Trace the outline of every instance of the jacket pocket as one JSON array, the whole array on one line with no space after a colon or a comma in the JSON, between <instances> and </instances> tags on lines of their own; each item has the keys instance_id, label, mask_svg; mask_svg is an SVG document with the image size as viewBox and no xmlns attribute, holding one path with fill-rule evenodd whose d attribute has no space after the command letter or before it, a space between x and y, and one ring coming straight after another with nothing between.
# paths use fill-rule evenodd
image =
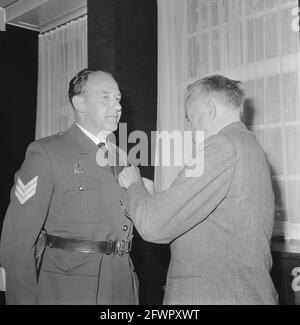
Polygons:
<instances>
[{"instance_id":1,"label":"jacket pocket","mask_svg":"<svg viewBox=\"0 0 300 325\"><path fill-rule=\"evenodd\" d=\"M55 188L51 208L51 214L60 218L64 223L69 224L76 224L87 223L89 222L87 194L87 188L84 175L75 175L77 176L61 177L57 178L55 184Z\"/></svg>"},{"instance_id":2,"label":"jacket pocket","mask_svg":"<svg viewBox=\"0 0 300 325\"><path fill-rule=\"evenodd\" d=\"M45 253L37 288L37 294L38 304L55 305L93 305L97 304L97 296L99 288L99 278L101 263L103 255L96 255L80 253L72 253L57 249L47 248Z\"/></svg>"},{"instance_id":3,"label":"jacket pocket","mask_svg":"<svg viewBox=\"0 0 300 325\"><path fill-rule=\"evenodd\" d=\"M63 250L59 249L51 248L47 248L44 257L41 269L44 271L56 273L63 274L67 276L76 275L89 276L98 277L100 272L100 266L103 255L95 254L91 254L71 252L67 252Z\"/></svg>"}]
</instances>

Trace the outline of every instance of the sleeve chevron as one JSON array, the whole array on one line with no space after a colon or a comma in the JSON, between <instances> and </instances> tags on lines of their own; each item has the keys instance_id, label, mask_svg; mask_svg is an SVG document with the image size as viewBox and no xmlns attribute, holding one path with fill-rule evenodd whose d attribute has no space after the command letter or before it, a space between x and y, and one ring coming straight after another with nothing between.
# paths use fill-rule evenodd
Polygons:
<instances>
[{"instance_id":1,"label":"sleeve chevron","mask_svg":"<svg viewBox=\"0 0 300 325\"><path fill-rule=\"evenodd\" d=\"M1 237L0 254L1 266L6 270L6 304L36 304L37 294L36 295L37 285L36 270L34 254L35 243L47 217L54 186L54 175L49 153L46 148L37 142L33 142L29 146L26 153L26 157L20 169L16 172L14 185L11 191L11 200L4 220Z\"/></svg>"},{"instance_id":2,"label":"sleeve chevron","mask_svg":"<svg viewBox=\"0 0 300 325\"><path fill-rule=\"evenodd\" d=\"M23 183L19 176L16 183L15 191L15 194L20 203L23 204L33 196L35 195L38 182L38 176L36 176L30 181L26 184L23 184Z\"/></svg>"}]
</instances>

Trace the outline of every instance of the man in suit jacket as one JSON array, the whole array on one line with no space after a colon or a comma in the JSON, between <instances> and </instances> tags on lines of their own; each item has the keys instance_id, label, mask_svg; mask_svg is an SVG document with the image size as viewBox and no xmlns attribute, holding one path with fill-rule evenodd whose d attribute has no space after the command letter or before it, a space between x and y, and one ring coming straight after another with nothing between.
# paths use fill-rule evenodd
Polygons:
<instances>
[{"instance_id":1,"label":"man in suit jacket","mask_svg":"<svg viewBox=\"0 0 300 325\"><path fill-rule=\"evenodd\" d=\"M121 94L117 83L111 75L104 72L85 69L79 72L70 82L69 97L75 112L76 123L64 133L35 141L29 145L24 163L15 176L15 183L11 192L11 200L4 222L1 241L0 262L6 273L6 303L11 304L137 304L137 279L129 256L132 234L132 223L128 217L124 192L120 187L117 180L118 166L105 166L98 160L108 152L108 160L113 154L112 145L106 138L117 128L121 113ZM36 257L43 257L39 270L36 263Z\"/></svg>"},{"instance_id":2,"label":"man in suit jacket","mask_svg":"<svg viewBox=\"0 0 300 325\"><path fill-rule=\"evenodd\" d=\"M272 259L270 251L270 240L272 232L274 211L274 200L269 169L264 153L253 133L249 131L240 120L244 99L244 91L241 83L221 76L212 76L200 80L189 86L186 104L186 115L191 124L194 137L199 130L204 131L205 140L197 150L204 150L204 168L201 176L185 167L168 189L151 196L144 187L141 181L138 169L134 167L125 168L119 176L120 184L128 189L129 209L132 219L139 233L145 240L157 243L171 243L171 258L167 278L164 304L277 304L277 296L269 272L272 265Z\"/></svg>"}]
</instances>

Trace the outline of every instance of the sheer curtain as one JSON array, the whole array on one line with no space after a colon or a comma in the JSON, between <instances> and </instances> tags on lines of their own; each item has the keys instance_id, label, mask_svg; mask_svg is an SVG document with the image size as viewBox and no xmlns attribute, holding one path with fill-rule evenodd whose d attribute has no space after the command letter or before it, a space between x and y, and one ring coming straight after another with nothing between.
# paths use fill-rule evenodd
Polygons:
<instances>
[{"instance_id":1,"label":"sheer curtain","mask_svg":"<svg viewBox=\"0 0 300 325\"><path fill-rule=\"evenodd\" d=\"M70 22L63 26L46 33L39 36L39 59L37 108L36 129L36 139L54 134L67 129L74 121L73 110L68 99L68 84L71 78L80 70L87 67L87 17L85 16L76 20Z\"/></svg>"},{"instance_id":2,"label":"sheer curtain","mask_svg":"<svg viewBox=\"0 0 300 325\"><path fill-rule=\"evenodd\" d=\"M165 130L169 132L176 130L184 131L184 126L185 114L182 108L183 94L181 82L182 68L182 47L179 45L182 44L184 35L182 27L185 18L179 13L184 7L184 1L180 0L164 0L158 2L158 94L157 131ZM156 190L163 190L167 188L178 173L178 167L155 167L155 184ZM156 157L161 156L162 153L157 140L156 145Z\"/></svg>"},{"instance_id":3,"label":"sheer curtain","mask_svg":"<svg viewBox=\"0 0 300 325\"><path fill-rule=\"evenodd\" d=\"M188 84L199 78L212 74L221 74L243 81L245 85L248 99L245 108L245 122L254 132L265 151L272 170L272 177L276 199L276 209L274 235L282 235L287 239L300 239L300 109L299 105L300 77L300 60L299 31L294 28L299 19L293 15L293 9L298 7L298 0L184 0L180 1L158 0L159 23L158 118L158 131L166 128L183 130L182 120L184 116L183 95ZM156 166L155 182L158 189L167 187L175 177L175 170L167 172ZM174 53L180 53L178 61L174 62Z\"/></svg>"}]
</instances>

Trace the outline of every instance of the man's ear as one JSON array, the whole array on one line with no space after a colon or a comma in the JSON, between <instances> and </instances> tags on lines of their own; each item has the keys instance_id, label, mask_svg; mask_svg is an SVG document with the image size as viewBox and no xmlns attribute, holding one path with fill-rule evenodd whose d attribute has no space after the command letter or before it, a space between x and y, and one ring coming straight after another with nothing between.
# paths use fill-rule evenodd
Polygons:
<instances>
[{"instance_id":1,"label":"man's ear","mask_svg":"<svg viewBox=\"0 0 300 325\"><path fill-rule=\"evenodd\" d=\"M76 95L72 98L72 102L75 109L76 110L79 112L83 113L85 111L84 98L82 96Z\"/></svg>"},{"instance_id":2,"label":"man's ear","mask_svg":"<svg viewBox=\"0 0 300 325\"><path fill-rule=\"evenodd\" d=\"M206 105L207 106L206 108L209 116L212 120L216 119L217 114L217 110L215 102L211 100L209 100Z\"/></svg>"}]
</instances>

